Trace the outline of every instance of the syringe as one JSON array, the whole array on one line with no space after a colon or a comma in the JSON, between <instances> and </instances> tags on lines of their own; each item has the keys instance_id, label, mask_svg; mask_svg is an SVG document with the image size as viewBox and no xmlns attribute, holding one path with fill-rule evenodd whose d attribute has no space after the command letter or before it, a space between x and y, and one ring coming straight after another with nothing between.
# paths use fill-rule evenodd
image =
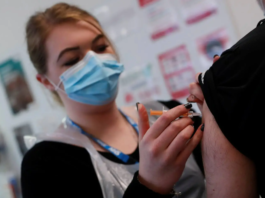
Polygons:
<instances>
[{"instance_id":1,"label":"syringe","mask_svg":"<svg viewBox=\"0 0 265 198\"><path fill-rule=\"evenodd\" d=\"M184 114L178 118L192 118L196 116L201 116L201 114L199 113L195 113L192 111L187 112L189 113ZM165 110L159 111L150 109L150 115L153 116L162 116L163 114L164 113L168 111L169 110Z\"/></svg>"}]
</instances>

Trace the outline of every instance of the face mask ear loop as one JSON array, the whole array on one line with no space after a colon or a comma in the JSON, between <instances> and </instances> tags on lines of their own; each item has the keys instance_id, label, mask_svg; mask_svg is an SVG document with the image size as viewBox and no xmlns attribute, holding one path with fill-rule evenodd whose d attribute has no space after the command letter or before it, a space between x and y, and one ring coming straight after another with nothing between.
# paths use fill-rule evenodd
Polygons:
<instances>
[{"instance_id":1,"label":"face mask ear loop","mask_svg":"<svg viewBox=\"0 0 265 198\"><path fill-rule=\"evenodd\" d=\"M60 88L61 83L62 85L62 80L59 80L61 81L57 84L59 85L57 85L54 83L45 75L45 77L54 87L55 91L59 91L65 94L66 94L65 91Z\"/></svg>"}]
</instances>

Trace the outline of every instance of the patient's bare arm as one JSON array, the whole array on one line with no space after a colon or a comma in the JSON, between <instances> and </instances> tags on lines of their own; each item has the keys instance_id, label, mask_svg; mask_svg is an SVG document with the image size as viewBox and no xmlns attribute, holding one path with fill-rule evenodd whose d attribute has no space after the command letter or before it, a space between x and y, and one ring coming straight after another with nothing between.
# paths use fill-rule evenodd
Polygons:
<instances>
[{"instance_id":1,"label":"patient's bare arm","mask_svg":"<svg viewBox=\"0 0 265 198\"><path fill-rule=\"evenodd\" d=\"M204 101L203 108L203 113L205 125L204 133L202 142L202 146L203 160L206 178L207 198L254 198L258 197L257 192L256 178L255 167L252 161L239 152L226 138L223 134L216 122L213 116L209 110L206 103Z\"/></svg>"}]
</instances>

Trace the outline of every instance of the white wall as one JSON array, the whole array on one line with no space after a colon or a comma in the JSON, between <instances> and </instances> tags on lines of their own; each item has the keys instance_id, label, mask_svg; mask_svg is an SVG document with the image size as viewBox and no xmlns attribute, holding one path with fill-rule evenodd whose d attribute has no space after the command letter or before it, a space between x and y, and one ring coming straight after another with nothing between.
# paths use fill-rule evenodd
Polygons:
<instances>
[{"instance_id":1,"label":"white wall","mask_svg":"<svg viewBox=\"0 0 265 198\"><path fill-rule=\"evenodd\" d=\"M239 38L243 37L245 35L251 30L256 27L257 24L259 20L263 19L264 17L263 13L259 6L257 2L257 0L226 0L227 6L229 8L231 19L233 22L235 27L236 27Z\"/></svg>"},{"instance_id":2,"label":"white wall","mask_svg":"<svg viewBox=\"0 0 265 198\"><path fill-rule=\"evenodd\" d=\"M0 61L6 58L10 53L20 49L25 43L24 34L25 24L29 16L37 10L41 10L58 2L55 0L45 0L40 1L32 0L0 0ZM36 107L43 110L43 115L37 115L37 111L33 110L31 114L27 115L20 115L22 121L13 121L11 115L4 113L8 107L6 103L0 103L0 125L6 137L9 148L9 157L12 165L12 169L16 170L18 174L21 160L21 156L14 138L12 130L9 126L11 121L15 125L19 125L19 122L23 123L23 119L27 119L39 116L40 119L50 112L53 111L57 111L57 109L52 108L48 103L46 99L42 97L42 91L39 85L37 85L32 77L36 74L29 63L23 66L26 68L26 76L30 77L29 82L35 93L34 98L38 100L39 104L35 104L35 106L39 106L41 103L41 107ZM230 15L232 21L237 32L238 39L255 27L259 20L263 18L263 15L257 4L256 0L226 0L227 8L228 6L230 12L226 14ZM82 8L89 10L94 7L106 1L110 2L111 0L91 0L87 1L83 0L68 0L64 2L77 4ZM3 101L4 95L0 96L0 102ZM24 58L28 55L24 54Z\"/></svg>"},{"instance_id":3,"label":"white wall","mask_svg":"<svg viewBox=\"0 0 265 198\"><path fill-rule=\"evenodd\" d=\"M0 0L0 24L2 24L0 34L0 55L5 54L10 51L19 46L25 42L24 35L25 25L29 17L35 12L39 10L42 10L58 2L62 2L57 0L22 0L24 1L18 0ZM104 0L91 0L87 1L83 0L64 0L63 2L70 3L74 3L74 4L86 9L93 7Z\"/></svg>"}]
</instances>

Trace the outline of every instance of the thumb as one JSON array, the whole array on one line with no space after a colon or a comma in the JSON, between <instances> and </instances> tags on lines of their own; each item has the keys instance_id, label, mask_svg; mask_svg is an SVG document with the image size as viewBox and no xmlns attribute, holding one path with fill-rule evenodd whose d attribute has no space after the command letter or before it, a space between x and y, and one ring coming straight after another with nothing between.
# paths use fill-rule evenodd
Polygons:
<instances>
[{"instance_id":1,"label":"thumb","mask_svg":"<svg viewBox=\"0 0 265 198\"><path fill-rule=\"evenodd\" d=\"M139 103L136 103L136 105L138 112L138 119L139 135L139 140L140 142L143 138L148 129L150 128L149 123L149 119L148 114L145 107L143 107L145 106Z\"/></svg>"}]
</instances>

